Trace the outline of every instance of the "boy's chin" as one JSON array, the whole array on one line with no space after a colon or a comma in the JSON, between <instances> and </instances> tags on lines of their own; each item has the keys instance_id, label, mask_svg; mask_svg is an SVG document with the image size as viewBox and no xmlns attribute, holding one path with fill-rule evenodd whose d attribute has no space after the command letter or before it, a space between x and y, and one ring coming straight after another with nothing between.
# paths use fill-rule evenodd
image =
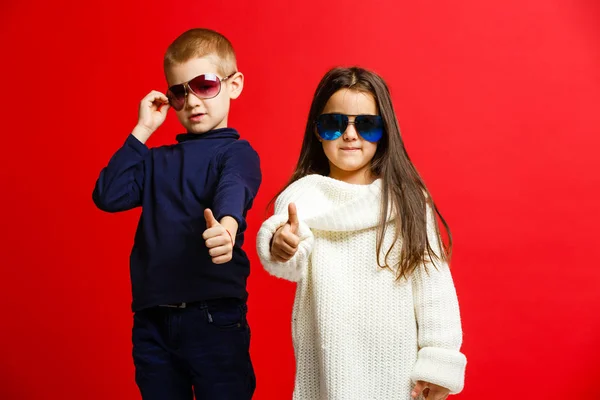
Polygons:
<instances>
[{"instance_id":1,"label":"boy's chin","mask_svg":"<svg viewBox=\"0 0 600 400\"><path fill-rule=\"evenodd\" d=\"M187 129L188 134L189 133L196 134L203 134L209 131L211 129Z\"/></svg>"},{"instance_id":2,"label":"boy's chin","mask_svg":"<svg viewBox=\"0 0 600 400\"><path fill-rule=\"evenodd\" d=\"M215 124L214 121L204 121L204 123L190 123L182 124L186 129L188 133L199 134L203 134L218 128L219 127L223 127L221 122Z\"/></svg>"},{"instance_id":3,"label":"boy's chin","mask_svg":"<svg viewBox=\"0 0 600 400\"><path fill-rule=\"evenodd\" d=\"M188 133L199 134L203 134L209 132L218 128L222 128L227 127L227 122L226 118L220 118L216 116L207 115L203 116L200 121L193 121L186 119L182 115L178 115L178 119L183 128L185 128Z\"/></svg>"},{"instance_id":4,"label":"boy's chin","mask_svg":"<svg viewBox=\"0 0 600 400\"><path fill-rule=\"evenodd\" d=\"M199 134L203 134L210 131L214 129L215 128L209 125L199 124L195 124L193 125L189 125L185 126L186 129L188 133Z\"/></svg>"}]
</instances>

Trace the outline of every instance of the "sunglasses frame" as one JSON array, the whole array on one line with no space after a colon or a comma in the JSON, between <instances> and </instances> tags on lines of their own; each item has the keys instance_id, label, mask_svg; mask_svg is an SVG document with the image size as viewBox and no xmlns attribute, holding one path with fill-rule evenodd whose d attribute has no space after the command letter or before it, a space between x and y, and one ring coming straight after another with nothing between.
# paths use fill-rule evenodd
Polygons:
<instances>
[{"instance_id":1,"label":"sunglasses frame","mask_svg":"<svg viewBox=\"0 0 600 400\"><path fill-rule=\"evenodd\" d=\"M167 94L166 95L169 101L169 104L177 111L181 110L186 107L187 99L190 93L200 99L204 100L211 99L216 97L220 94L222 87L222 83L237 74L237 71L221 79L217 74L211 73L206 73L198 75L188 81L183 83L170 86L167 90ZM204 76L213 76L217 78L215 81L218 82L218 90L214 96L208 97L202 97L191 89L189 83L198 78ZM184 92L184 101L180 110L173 106L169 93L174 93L171 89L179 86L183 86Z\"/></svg>"},{"instance_id":2,"label":"sunglasses frame","mask_svg":"<svg viewBox=\"0 0 600 400\"><path fill-rule=\"evenodd\" d=\"M339 113L324 113L326 114L321 114L315 119L314 123L316 132L318 136L322 139L327 141L331 141L336 140L343 136L349 125L355 125L356 119L359 117L376 117L381 121L382 125L382 131L383 129L383 120L381 115L374 114L376 115L370 114L361 114L355 115ZM341 116L346 117L347 121L346 125L343 131L340 130L341 134L333 139L325 139L319 132L318 126L319 122L318 120L320 116L324 116L327 115ZM374 142L368 140L361 134L360 130L355 128L356 132L361 136L361 138L371 143L378 143L383 137L383 133L381 138ZM354 117L354 121L350 121L349 117Z\"/></svg>"}]
</instances>

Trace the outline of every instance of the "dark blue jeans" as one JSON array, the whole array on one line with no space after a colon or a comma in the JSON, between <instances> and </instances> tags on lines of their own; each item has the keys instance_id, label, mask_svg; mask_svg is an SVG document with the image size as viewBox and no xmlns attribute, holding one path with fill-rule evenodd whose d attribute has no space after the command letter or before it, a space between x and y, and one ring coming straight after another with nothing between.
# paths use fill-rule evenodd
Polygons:
<instances>
[{"instance_id":1,"label":"dark blue jeans","mask_svg":"<svg viewBox=\"0 0 600 400\"><path fill-rule=\"evenodd\" d=\"M221 299L195 303L184 308L155 307L135 313L132 337L133 345L133 357L136 370L136 381L144 400L192 400L194 396L198 400L251 400L255 387L255 377L249 354L250 331L246 318L247 309L246 304L236 299Z\"/></svg>"}]
</instances>

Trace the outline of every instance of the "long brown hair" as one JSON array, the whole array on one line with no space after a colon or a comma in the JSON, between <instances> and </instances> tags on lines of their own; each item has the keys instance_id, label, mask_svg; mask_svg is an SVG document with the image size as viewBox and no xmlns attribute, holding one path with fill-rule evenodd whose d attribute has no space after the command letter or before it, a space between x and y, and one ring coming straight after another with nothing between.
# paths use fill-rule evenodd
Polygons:
<instances>
[{"instance_id":1,"label":"long brown hair","mask_svg":"<svg viewBox=\"0 0 600 400\"><path fill-rule=\"evenodd\" d=\"M373 175L382 179L383 187L380 222L377 237L377 259L380 267L395 270L398 278L407 277L420 265L425 263L428 259L435 265L434 260L448 260L451 254L452 240L450 229L435 204L422 179L407 154L392 103L389 90L383 79L373 72L357 67L350 68L334 68L323 77L315 92L309 113L299 159L295 170L286 187L297 180L310 174L319 174L327 176L330 172L329 162L315 134L315 120L322 112L331 96L341 89L349 89L370 94L374 97L380 114L384 123L384 134L371 161L371 171ZM433 221L437 243L433 244L440 251L434 251L427 234L427 204L438 215L448 235L448 245L441 238L437 222ZM380 257L389 217L387 209L390 205L396 213L395 223L396 231L392 245L385 252L385 257L382 265ZM388 265L388 257L400 236L402 243L401 253L397 267Z\"/></svg>"}]
</instances>

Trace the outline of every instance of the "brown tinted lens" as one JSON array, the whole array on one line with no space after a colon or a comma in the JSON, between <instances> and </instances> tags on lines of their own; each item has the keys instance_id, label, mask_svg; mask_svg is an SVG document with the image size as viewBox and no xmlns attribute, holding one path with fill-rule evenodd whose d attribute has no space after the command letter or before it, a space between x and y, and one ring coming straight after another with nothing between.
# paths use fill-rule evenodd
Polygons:
<instances>
[{"instance_id":1,"label":"brown tinted lens","mask_svg":"<svg viewBox=\"0 0 600 400\"><path fill-rule=\"evenodd\" d=\"M220 90L221 84L220 78L214 74L203 74L191 80L188 85L191 91L198 97L202 99L209 99L215 97L219 94Z\"/></svg>"},{"instance_id":2,"label":"brown tinted lens","mask_svg":"<svg viewBox=\"0 0 600 400\"><path fill-rule=\"evenodd\" d=\"M178 84L180 85L175 85L169 88L166 94L170 104L176 111L180 111L184 107L185 103L186 97L185 89L183 84Z\"/></svg>"}]
</instances>

